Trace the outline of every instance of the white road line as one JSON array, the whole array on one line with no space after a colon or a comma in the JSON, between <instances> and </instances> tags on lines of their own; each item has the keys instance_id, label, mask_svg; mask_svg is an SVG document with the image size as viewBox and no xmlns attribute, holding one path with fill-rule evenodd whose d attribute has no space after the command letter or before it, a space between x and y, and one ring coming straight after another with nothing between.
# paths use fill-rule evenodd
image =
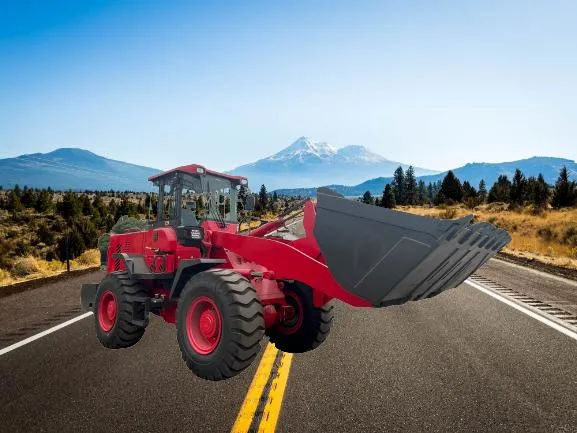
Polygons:
<instances>
[{"instance_id":1,"label":"white road line","mask_svg":"<svg viewBox=\"0 0 577 433\"><path fill-rule=\"evenodd\" d=\"M0 356L10 352L14 350L30 343L45 336L55 332L74 323L79 321L92 315L92 312L88 312L78 316L77 316L67 321L46 330L27 338L0 350Z\"/></svg>"},{"instance_id":2,"label":"white road line","mask_svg":"<svg viewBox=\"0 0 577 433\"><path fill-rule=\"evenodd\" d=\"M527 308L508 299L494 292L471 280L467 279L465 283L478 290L502 302L519 311L544 324L560 332L577 341L577 333L569 329L564 327L549 319L532 311Z\"/></svg>"},{"instance_id":3,"label":"white road line","mask_svg":"<svg viewBox=\"0 0 577 433\"><path fill-rule=\"evenodd\" d=\"M563 277L551 274L541 271L520 265L508 262L509 261L501 260L496 258L492 258L491 260L503 264L531 273L547 278L567 284L577 287L577 282Z\"/></svg>"}]
</instances>

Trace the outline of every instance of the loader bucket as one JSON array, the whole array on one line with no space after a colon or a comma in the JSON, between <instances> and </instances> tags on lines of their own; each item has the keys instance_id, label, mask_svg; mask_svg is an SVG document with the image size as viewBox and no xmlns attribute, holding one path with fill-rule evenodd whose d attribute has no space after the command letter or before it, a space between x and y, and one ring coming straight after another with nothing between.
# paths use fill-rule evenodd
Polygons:
<instances>
[{"instance_id":1,"label":"loader bucket","mask_svg":"<svg viewBox=\"0 0 577 433\"><path fill-rule=\"evenodd\" d=\"M378 207L346 199L327 188L318 188L317 194L316 219L314 229L314 234L328 268L337 282L346 290L366 300L377 307L399 304L412 300L418 300L434 296L445 290L458 286L491 257L510 242L511 238L507 232L487 223L471 224L472 216L451 220L439 220Z\"/></svg>"}]
</instances>

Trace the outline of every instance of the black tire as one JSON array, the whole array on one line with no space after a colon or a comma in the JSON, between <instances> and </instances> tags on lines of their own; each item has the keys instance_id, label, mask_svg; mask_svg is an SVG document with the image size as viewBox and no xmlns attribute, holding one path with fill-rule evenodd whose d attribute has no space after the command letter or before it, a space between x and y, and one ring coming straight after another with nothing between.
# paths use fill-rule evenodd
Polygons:
<instances>
[{"instance_id":1,"label":"black tire","mask_svg":"<svg viewBox=\"0 0 577 433\"><path fill-rule=\"evenodd\" d=\"M102 345L108 348L113 349L125 348L130 347L137 343L143 336L148 320L144 315L144 302L148 296L146 289L139 283L131 280L126 272L109 273L98 286L95 302L94 313L96 326L97 336ZM104 329L100 321L100 314L99 309L101 304L100 300L107 292L111 292L115 295L116 311L116 316L112 328L108 330ZM141 318L140 323L135 323L135 318Z\"/></svg>"},{"instance_id":2,"label":"black tire","mask_svg":"<svg viewBox=\"0 0 577 433\"><path fill-rule=\"evenodd\" d=\"M226 379L236 375L249 366L253 361L260 350L260 343L264 334L264 322L263 309L255 289L251 285L249 281L236 272L225 269L211 269L195 275L187 282L180 295L178 303L176 324L178 341L183 359L189 368L199 377L214 381ZM207 299L206 303L212 303L211 308L220 315L220 330L218 340L213 341L208 353L201 353L194 348L187 333L187 324L192 321L190 316L187 323L187 313L202 299Z\"/></svg>"},{"instance_id":3,"label":"black tire","mask_svg":"<svg viewBox=\"0 0 577 433\"><path fill-rule=\"evenodd\" d=\"M296 282L285 285L285 293L287 302L295 307L296 315L294 319L288 323L279 324L267 331L270 341L281 351L292 353L303 353L314 349L324 342L330 332L332 321L334 316L332 300L319 308L315 307L313 303L313 297L311 288L301 283Z\"/></svg>"}]
</instances>

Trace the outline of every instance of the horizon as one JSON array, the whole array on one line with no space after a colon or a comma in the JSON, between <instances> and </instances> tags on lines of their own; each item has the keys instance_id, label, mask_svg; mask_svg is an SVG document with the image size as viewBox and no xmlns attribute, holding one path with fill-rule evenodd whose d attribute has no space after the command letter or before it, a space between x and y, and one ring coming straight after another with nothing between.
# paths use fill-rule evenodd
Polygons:
<instances>
[{"instance_id":1,"label":"horizon","mask_svg":"<svg viewBox=\"0 0 577 433\"><path fill-rule=\"evenodd\" d=\"M575 2L451 2L434 6L420 0L409 5L372 1L350 4L322 1L311 5L302 1L288 3L234 2L203 3L178 1L133 4L104 1L73 3L62 0L45 5L40 2L5 5L0 12L0 144L0 158L50 151L59 148L81 148L105 157L164 170L194 161L221 172L270 156L304 134L338 148L359 144L392 161L443 172L473 162L509 162L545 154L574 161L577 127L572 120L575 112L577 60L570 54L577 32L570 19L577 10Z\"/></svg>"},{"instance_id":2,"label":"horizon","mask_svg":"<svg viewBox=\"0 0 577 433\"><path fill-rule=\"evenodd\" d=\"M167 171L175 167L162 168L137 164L129 160L121 160L101 154L97 152L79 147L61 147L42 152L35 152L5 157L0 157L0 160L5 159L16 158L22 156L32 155L36 153L47 154L61 150L79 150L89 152L97 156L116 161L134 165L138 165L147 168L163 171ZM576 162L575 159L544 155L534 155L524 158L514 160L480 161L470 161L456 167L452 167L444 170L436 170L439 174L450 171L470 165L477 164L506 164L516 162L526 161L532 159L540 159L545 158L566 160L572 162ZM203 164L193 161L180 164L181 165L198 164L203 165ZM393 161L409 166L418 167L411 164L400 161ZM268 155L265 158L287 148L286 147ZM392 177L392 174L388 176L380 176L383 178L388 178ZM310 138L312 137L302 136L298 138ZM420 175L419 177L425 177L431 175ZM346 146L335 148L339 150ZM374 177L370 179L367 179L367 181L375 179ZM222 172L232 171L230 170L224 170ZM367 148L370 152L372 150Z\"/></svg>"}]
</instances>

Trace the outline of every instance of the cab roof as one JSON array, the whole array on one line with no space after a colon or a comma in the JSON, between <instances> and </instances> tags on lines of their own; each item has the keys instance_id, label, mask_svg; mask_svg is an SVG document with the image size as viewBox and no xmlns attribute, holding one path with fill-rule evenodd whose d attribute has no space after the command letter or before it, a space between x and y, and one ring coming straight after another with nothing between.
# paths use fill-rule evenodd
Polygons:
<instances>
[{"instance_id":1,"label":"cab roof","mask_svg":"<svg viewBox=\"0 0 577 433\"><path fill-rule=\"evenodd\" d=\"M247 184L247 178L242 176L235 176L206 169L204 166L197 164L192 164L188 165L183 165L167 171L159 173L148 178L149 181L155 182L162 179L162 178L169 177L173 174L178 172L196 176L204 176L208 175L231 181L233 185Z\"/></svg>"}]
</instances>

